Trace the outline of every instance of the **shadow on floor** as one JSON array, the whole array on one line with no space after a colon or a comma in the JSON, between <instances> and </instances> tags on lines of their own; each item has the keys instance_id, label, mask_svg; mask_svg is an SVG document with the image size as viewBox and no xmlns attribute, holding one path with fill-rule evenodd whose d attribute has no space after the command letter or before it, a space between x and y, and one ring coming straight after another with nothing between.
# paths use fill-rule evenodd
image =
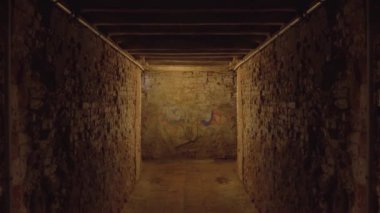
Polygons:
<instances>
[{"instance_id":1,"label":"shadow on floor","mask_svg":"<svg viewBox=\"0 0 380 213\"><path fill-rule=\"evenodd\" d=\"M257 212L253 204L244 190L242 184L238 178L236 168L236 161L195 160L167 160L163 161L144 161L142 175L123 212L128 213L228 213L253 213Z\"/></svg>"}]
</instances>

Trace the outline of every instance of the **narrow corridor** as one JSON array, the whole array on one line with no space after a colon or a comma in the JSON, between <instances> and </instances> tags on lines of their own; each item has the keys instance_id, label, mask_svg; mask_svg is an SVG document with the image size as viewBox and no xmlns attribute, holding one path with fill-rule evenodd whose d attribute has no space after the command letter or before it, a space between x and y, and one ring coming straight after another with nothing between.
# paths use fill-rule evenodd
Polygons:
<instances>
[{"instance_id":1,"label":"narrow corridor","mask_svg":"<svg viewBox=\"0 0 380 213\"><path fill-rule=\"evenodd\" d=\"M144 162L141 178L137 184L128 201L123 213L146 213L150 212L161 213L238 213L255 213L255 207L244 190L243 186L237 175L236 166L236 161L214 160L161 160Z\"/></svg>"},{"instance_id":2,"label":"narrow corridor","mask_svg":"<svg viewBox=\"0 0 380 213\"><path fill-rule=\"evenodd\" d=\"M95 0L0 0L0 213L256 213L380 213L380 1L371 0Z\"/></svg>"}]
</instances>

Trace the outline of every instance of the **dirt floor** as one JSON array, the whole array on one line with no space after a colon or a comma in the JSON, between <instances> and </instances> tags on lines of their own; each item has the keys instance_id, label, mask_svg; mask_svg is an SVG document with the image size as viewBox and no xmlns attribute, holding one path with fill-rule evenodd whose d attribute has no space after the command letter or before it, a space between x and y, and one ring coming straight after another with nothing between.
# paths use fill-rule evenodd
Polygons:
<instances>
[{"instance_id":1,"label":"dirt floor","mask_svg":"<svg viewBox=\"0 0 380 213\"><path fill-rule=\"evenodd\" d=\"M244 190L242 184L238 178L236 170L236 161L194 160L173 160L171 161L148 161L143 163L143 168L142 175L123 212L128 213L221 213L255 213L255 207Z\"/></svg>"}]
</instances>

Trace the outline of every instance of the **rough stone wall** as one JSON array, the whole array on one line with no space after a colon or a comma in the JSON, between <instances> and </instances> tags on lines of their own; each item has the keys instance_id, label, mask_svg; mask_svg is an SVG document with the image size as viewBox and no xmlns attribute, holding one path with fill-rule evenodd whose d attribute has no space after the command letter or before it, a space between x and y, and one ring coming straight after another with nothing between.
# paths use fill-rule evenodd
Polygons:
<instances>
[{"instance_id":1,"label":"rough stone wall","mask_svg":"<svg viewBox=\"0 0 380 213\"><path fill-rule=\"evenodd\" d=\"M243 123L243 116L242 112L243 108L242 105L243 104L242 99L242 74L237 71L236 79L236 97L237 117L237 172L239 177L243 182L243 167L244 163L243 158L243 141L244 143L243 136L243 132L244 128Z\"/></svg>"},{"instance_id":2,"label":"rough stone wall","mask_svg":"<svg viewBox=\"0 0 380 213\"><path fill-rule=\"evenodd\" d=\"M373 155L374 154L373 160L374 160L375 171L371 174L374 175L374 184L376 184L376 188L375 207L378 213L379 212L380 198L380 160L378 156L380 156L380 101L380 92L379 94L380 86L380 52L378 51L377 52L373 52L374 54L374 61L373 67L375 74L376 78L375 89L376 87L375 94L375 99L376 105L374 109L375 111L375 120L374 132L373 134L375 139L374 141L375 143L373 147L374 149ZM378 36L373 40L373 47L376 47L379 51L380 45L380 35L376 35Z\"/></svg>"},{"instance_id":3,"label":"rough stone wall","mask_svg":"<svg viewBox=\"0 0 380 213\"><path fill-rule=\"evenodd\" d=\"M7 44L7 37L8 33L7 26L8 26L7 22L8 18L6 9L8 8L5 1L1 1L0 4L0 212L5 212L6 210L7 201L6 197L7 179L6 179L8 175L7 168L8 161L7 158L8 151L7 146L5 127L6 123L5 106L6 108L5 93L5 74L7 70L7 49L8 51Z\"/></svg>"},{"instance_id":4,"label":"rough stone wall","mask_svg":"<svg viewBox=\"0 0 380 213\"><path fill-rule=\"evenodd\" d=\"M366 212L367 192L366 186L367 162L367 105L368 100L366 70L366 43L364 1L355 0L329 1L302 22L287 32L242 66L238 71L238 118L240 151L238 159L242 162L242 175L245 186L260 212Z\"/></svg>"},{"instance_id":5,"label":"rough stone wall","mask_svg":"<svg viewBox=\"0 0 380 213\"><path fill-rule=\"evenodd\" d=\"M379 26L380 18L380 2L376 1L372 1L373 4L371 5L372 11L370 27L371 35L371 48L372 46L371 55L372 57L371 62L372 68L374 75L374 95L375 93L374 102L375 102L374 111L375 114L374 119L375 124L373 129L374 145L373 158L374 162L373 166L375 167L374 172L371 174L374 176L373 180L376 187L375 191L374 205L373 207L375 212L380 212L380 150L380 24Z\"/></svg>"},{"instance_id":6,"label":"rough stone wall","mask_svg":"<svg viewBox=\"0 0 380 213\"><path fill-rule=\"evenodd\" d=\"M69 16L48 1L32 0L15 0L14 20L12 87L12 207L14 212L48 213L57 212L120 212L136 181L137 146L139 145L139 113L140 101L139 96L141 72L139 68Z\"/></svg>"},{"instance_id":7,"label":"rough stone wall","mask_svg":"<svg viewBox=\"0 0 380 213\"><path fill-rule=\"evenodd\" d=\"M236 99L235 74L231 72L216 72L154 71L144 73L143 80L142 145L143 158L182 158L236 158Z\"/></svg>"},{"instance_id":8,"label":"rough stone wall","mask_svg":"<svg viewBox=\"0 0 380 213\"><path fill-rule=\"evenodd\" d=\"M135 132L135 153L136 173L136 180L140 179L142 159L141 142L141 132L142 104L142 83L141 85L142 79L142 72L138 71L137 76L133 76L136 81L135 89L136 93L136 98L135 105L136 109L135 116L135 126L134 124Z\"/></svg>"}]
</instances>

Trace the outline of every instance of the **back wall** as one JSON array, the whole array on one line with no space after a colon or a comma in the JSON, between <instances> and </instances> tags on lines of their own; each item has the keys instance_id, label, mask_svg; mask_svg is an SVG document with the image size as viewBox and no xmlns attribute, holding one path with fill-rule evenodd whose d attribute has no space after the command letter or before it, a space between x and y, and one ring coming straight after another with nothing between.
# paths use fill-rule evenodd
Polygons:
<instances>
[{"instance_id":1,"label":"back wall","mask_svg":"<svg viewBox=\"0 0 380 213\"><path fill-rule=\"evenodd\" d=\"M153 71L151 72L145 72L143 76L142 119L142 154L144 159L171 158L236 158L236 110L235 73L227 71L225 72L200 72L178 71L172 72L166 71Z\"/></svg>"}]
</instances>

